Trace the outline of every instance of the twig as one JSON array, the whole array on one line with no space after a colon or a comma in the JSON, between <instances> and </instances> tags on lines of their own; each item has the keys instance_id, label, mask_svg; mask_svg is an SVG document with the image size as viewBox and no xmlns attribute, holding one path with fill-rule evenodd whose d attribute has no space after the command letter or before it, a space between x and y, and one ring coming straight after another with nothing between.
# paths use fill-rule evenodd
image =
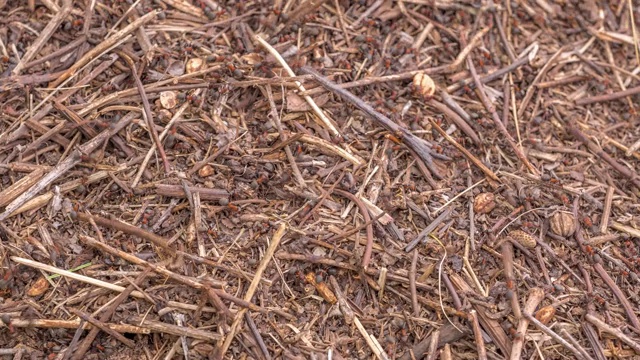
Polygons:
<instances>
[{"instance_id":1,"label":"twig","mask_svg":"<svg viewBox=\"0 0 640 360\"><path fill-rule=\"evenodd\" d=\"M322 150L338 155L345 159L349 161L356 166L362 166L365 162L358 156L352 154L338 146L330 142L320 138L307 134L302 134L300 137L300 141L305 142L312 145L317 147Z\"/></svg>"},{"instance_id":2,"label":"twig","mask_svg":"<svg viewBox=\"0 0 640 360\"><path fill-rule=\"evenodd\" d=\"M440 330L436 330L431 334L431 339L425 360L433 360L437 359L438 354L437 350Z\"/></svg>"},{"instance_id":3,"label":"twig","mask_svg":"<svg viewBox=\"0 0 640 360\"><path fill-rule=\"evenodd\" d=\"M626 335L620 330L609 325L595 316L591 314L585 314L585 319L597 327L598 327L600 331L606 332L617 337L620 340L628 345L633 348L636 353L640 354L640 344L632 339Z\"/></svg>"},{"instance_id":4,"label":"twig","mask_svg":"<svg viewBox=\"0 0 640 360\"><path fill-rule=\"evenodd\" d=\"M389 360L388 356L381 348L378 342L373 335L369 334L351 308L343 294L342 290L335 277L331 276L330 280L339 305L340 310L345 318L345 322L348 324L354 324L365 340L365 341L375 356L380 360Z\"/></svg>"},{"instance_id":5,"label":"twig","mask_svg":"<svg viewBox=\"0 0 640 360\"><path fill-rule=\"evenodd\" d=\"M522 316L519 304L518 293L518 288L515 283L515 279L513 267L513 249L511 241L503 241L501 247L501 255L503 263L505 280L506 280L507 292L510 292L510 297L511 307L515 318L519 320Z\"/></svg>"},{"instance_id":6,"label":"twig","mask_svg":"<svg viewBox=\"0 0 640 360\"><path fill-rule=\"evenodd\" d=\"M615 100L629 96L633 96L640 93L640 86L621 91L615 92L610 94L606 94L585 98L579 99L575 101L576 105L586 105L599 102L606 102Z\"/></svg>"},{"instance_id":7,"label":"twig","mask_svg":"<svg viewBox=\"0 0 640 360\"><path fill-rule=\"evenodd\" d=\"M405 252L409 252L413 250L420 242L426 242L426 237L438 226L447 219L451 213L451 209L449 207L446 211L441 214L435 219L417 235L415 239L408 244L404 248Z\"/></svg>"},{"instance_id":8,"label":"twig","mask_svg":"<svg viewBox=\"0 0 640 360\"><path fill-rule=\"evenodd\" d=\"M118 51L119 56L127 63L130 69L132 77L136 85L142 101L144 112L144 119L151 137L164 164L165 174L168 174L171 170L168 160L160 139L156 130L152 112L150 106L149 101L142 83L137 72L136 66L131 57L123 51ZM176 116L172 117L176 119ZM169 131L166 128L165 131Z\"/></svg>"},{"instance_id":9,"label":"twig","mask_svg":"<svg viewBox=\"0 0 640 360\"><path fill-rule=\"evenodd\" d=\"M250 302L256 291L263 273L270 262L276 250L287 230L287 226L283 223L281 223L272 238L256 271L255 275L246 292L244 298L245 301ZM224 341L216 351L216 356L221 359L223 358L238 330L243 317L247 310L244 308L237 313L230 330L226 336Z\"/></svg>"},{"instance_id":10,"label":"twig","mask_svg":"<svg viewBox=\"0 0 640 360\"><path fill-rule=\"evenodd\" d=\"M128 339L118 332L110 328L103 322L78 309L72 308L68 310L83 320L93 325L98 329L110 335L125 345L130 348L135 348L135 343Z\"/></svg>"},{"instance_id":11,"label":"twig","mask_svg":"<svg viewBox=\"0 0 640 360\"><path fill-rule=\"evenodd\" d=\"M524 312L523 314L525 318L533 324L539 329L546 334L551 337L575 355L577 359L584 359L593 360L591 357L580 351L567 341L561 337L548 327L541 322L528 312Z\"/></svg>"},{"instance_id":12,"label":"twig","mask_svg":"<svg viewBox=\"0 0 640 360\"><path fill-rule=\"evenodd\" d=\"M303 95L303 97L314 111L319 118L327 129L337 138L343 138L339 132L315 102L309 95ZM279 53L267 42L259 36L255 36L255 40L259 42L271 55L273 55L290 77L295 77L296 75ZM297 85L300 92L304 93L306 90L300 81L295 81L296 85ZM307 0L310 1L317 1L321 3L321 0Z\"/></svg>"},{"instance_id":13,"label":"twig","mask_svg":"<svg viewBox=\"0 0 640 360\"><path fill-rule=\"evenodd\" d=\"M12 75L17 75L24 69L26 64L34 57L53 35L55 31L71 12L74 2L71 0L64 0L62 7L51 19L46 26L40 33L37 39L30 45L28 49L20 59L17 65L12 71Z\"/></svg>"},{"instance_id":14,"label":"twig","mask_svg":"<svg viewBox=\"0 0 640 360\"><path fill-rule=\"evenodd\" d=\"M635 184L635 186L640 187L640 177L635 171L621 164L589 139L585 134L581 132L573 121L570 121L567 125L570 132L574 137L585 145L593 153L601 158L617 171Z\"/></svg>"},{"instance_id":15,"label":"twig","mask_svg":"<svg viewBox=\"0 0 640 360\"><path fill-rule=\"evenodd\" d=\"M521 355L525 340L529 319L525 317L521 317L518 322L516 335L511 348L510 357L511 360L517 360L521 359ZM531 288L529 291L529 296L525 305L523 313L528 314L532 313L544 298L544 291L539 288Z\"/></svg>"},{"instance_id":16,"label":"twig","mask_svg":"<svg viewBox=\"0 0 640 360\"><path fill-rule=\"evenodd\" d=\"M128 321L138 323L140 327L148 328L152 332L156 332L170 334L180 336L186 336L195 339L210 341L218 341L223 337L219 334L204 330L183 326L179 326L158 321L151 320L136 316L132 316Z\"/></svg>"},{"instance_id":17,"label":"twig","mask_svg":"<svg viewBox=\"0 0 640 360\"><path fill-rule=\"evenodd\" d=\"M467 62L468 66L477 88L481 100L487 110L492 116L492 118L496 126L507 140L516 155L521 161L533 174L538 175L539 173L535 167L530 163L525 155L515 142L513 138L508 132L503 123L500 119L493 104L487 96L471 59L472 58L467 58Z\"/></svg>"},{"instance_id":18,"label":"twig","mask_svg":"<svg viewBox=\"0 0 640 360\"><path fill-rule=\"evenodd\" d=\"M134 113L129 113L112 126L107 128L91 140L76 149L63 161L58 164L53 170L43 177L27 191L18 197L8 205L0 216L0 221L9 217L14 211L20 207L59 177L78 164L82 161L82 156L90 154L97 149L107 140L126 126L132 121L135 115Z\"/></svg>"},{"instance_id":19,"label":"twig","mask_svg":"<svg viewBox=\"0 0 640 360\"><path fill-rule=\"evenodd\" d=\"M593 359L586 350L579 343L567 330L566 328L561 328L559 332L565 338L582 354L583 358L591 360L593 360Z\"/></svg>"},{"instance_id":20,"label":"twig","mask_svg":"<svg viewBox=\"0 0 640 360\"><path fill-rule=\"evenodd\" d=\"M472 306L477 312L479 322L505 356L509 356L512 346L512 342L505 332L500 323L496 320L489 317L484 308L483 309L480 305L472 304ZM449 274L451 281L460 292L465 293L474 293L474 290L460 275L451 273L453 274Z\"/></svg>"},{"instance_id":21,"label":"twig","mask_svg":"<svg viewBox=\"0 0 640 360\"><path fill-rule=\"evenodd\" d=\"M136 284L141 284L149 276L149 272L145 271L137 277L135 281L133 282L117 296L105 311L100 316L100 322L103 323L109 321L115 312L117 307L133 293ZM77 360L81 359L87 351L102 328L94 327L84 339L78 348L74 353L72 359Z\"/></svg>"},{"instance_id":22,"label":"twig","mask_svg":"<svg viewBox=\"0 0 640 360\"><path fill-rule=\"evenodd\" d=\"M469 332L462 331L449 323L440 328L438 333L433 333L415 345L400 358L400 360L412 360L410 350L414 354L418 355L417 359L422 358L422 354L428 351L433 338L436 338L438 347L442 347L446 344L454 342L466 336Z\"/></svg>"},{"instance_id":23,"label":"twig","mask_svg":"<svg viewBox=\"0 0 640 360\"><path fill-rule=\"evenodd\" d=\"M427 104L435 108L446 115L451 121L477 145L481 144L480 138L477 134L461 116L459 116L457 112L452 110L448 106L433 99L432 99L427 102ZM444 95L446 92L442 91L441 93L444 100ZM453 100L449 95L450 104Z\"/></svg>"},{"instance_id":24,"label":"twig","mask_svg":"<svg viewBox=\"0 0 640 360\"><path fill-rule=\"evenodd\" d=\"M286 142L289 138L284 133L280 117L277 110L273 97L272 91L270 86L266 86L265 89L269 103L270 107L270 114L278 131L280 139L284 145L284 150L292 170L292 172L299 186L303 189L307 187L306 183L297 165L294 157L290 147Z\"/></svg>"},{"instance_id":25,"label":"twig","mask_svg":"<svg viewBox=\"0 0 640 360\"><path fill-rule=\"evenodd\" d=\"M614 193L615 189L613 186L608 186L607 190L604 203L604 207L602 215L600 222L600 234L604 234L608 233L609 222L611 213L612 203Z\"/></svg>"},{"instance_id":26,"label":"twig","mask_svg":"<svg viewBox=\"0 0 640 360\"><path fill-rule=\"evenodd\" d=\"M87 331L96 327L86 322L81 322L80 319L72 320L40 319L18 318L10 318L10 325L17 328L53 328L76 329L81 327ZM140 334L149 334L153 331L150 329L138 326L125 324L107 323L106 326L119 333ZM80 323L84 323L82 327Z\"/></svg>"},{"instance_id":27,"label":"twig","mask_svg":"<svg viewBox=\"0 0 640 360\"><path fill-rule=\"evenodd\" d=\"M341 88L325 77L321 75L314 70L305 66L299 70L306 74L313 75L315 80L319 82L322 86L341 97L346 101L351 103L369 116L379 125L383 127L401 139L403 143L416 152L436 178L441 179L442 177L439 171L435 166L433 162L433 152L426 141L416 136L406 129L398 125L353 94L348 91Z\"/></svg>"},{"instance_id":28,"label":"twig","mask_svg":"<svg viewBox=\"0 0 640 360\"><path fill-rule=\"evenodd\" d=\"M86 53L82 58L77 61L58 78L57 80L50 84L50 87L57 87L64 81L76 73L75 72L92 60L96 58L99 54L108 49L141 26L156 18L159 11L152 11L137 19L118 32L109 37Z\"/></svg>"},{"instance_id":29,"label":"twig","mask_svg":"<svg viewBox=\"0 0 640 360\"><path fill-rule=\"evenodd\" d=\"M246 322L251 331L251 332L260 348L261 352L266 360L270 360L271 356L262 336L254 321L249 313L245 313L244 316Z\"/></svg>"},{"instance_id":30,"label":"twig","mask_svg":"<svg viewBox=\"0 0 640 360\"><path fill-rule=\"evenodd\" d=\"M487 360L487 355L480 325L477 317L477 313L474 309L469 312L469 316L472 324L472 328L474 333L474 338L476 345L478 357L478 360Z\"/></svg>"},{"instance_id":31,"label":"twig","mask_svg":"<svg viewBox=\"0 0 640 360\"><path fill-rule=\"evenodd\" d=\"M150 133L155 143L159 153L163 160L165 167L165 172L169 172L168 164L162 143L161 143L168 134L177 120L181 118L184 111L190 106L189 102L185 102L174 114L161 133L158 137L152 118L148 114L145 118ZM147 152L144 159L141 164L135 177L131 184L131 188L135 188L140 180L145 170L147 165L154 153L154 149L152 146ZM135 82L141 94L145 94L144 88L139 80ZM137 76L135 73L135 65L129 64L133 75L137 80ZM200 94L200 88L193 93L197 96ZM144 102L146 95L142 96ZM145 106L145 114L146 112L148 106Z\"/></svg>"},{"instance_id":32,"label":"twig","mask_svg":"<svg viewBox=\"0 0 640 360\"><path fill-rule=\"evenodd\" d=\"M339 189L335 189L334 192L343 196L354 202L358 207L363 217L365 222L369 223L371 220L368 209L367 208L358 197L346 191ZM366 227L367 237L367 241L361 264L364 270L367 269L370 261L373 245L373 228L371 224Z\"/></svg>"},{"instance_id":33,"label":"twig","mask_svg":"<svg viewBox=\"0 0 640 360\"><path fill-rule=\"evenodd\" d=\"M443 130L433 119L429 118L432 126L449 142L455 147L470 161L479 168L490 178L495 181L500 182L500 180L494 172L487 167L464 147L460 144Z\"/></svg>"},{"instance_id":34,"label":"twig","mask_svg":"<svg viewBox=\"0 0 640 360\"><path fill-rule=\"evenodd\" d=\"M417 262L419 253L417 249L413 251L413 255L410 270L408 275L409 281L409 285L414 316L420 316L420 309L417 297L416 282Z\"/></svg>"}]
</instances>

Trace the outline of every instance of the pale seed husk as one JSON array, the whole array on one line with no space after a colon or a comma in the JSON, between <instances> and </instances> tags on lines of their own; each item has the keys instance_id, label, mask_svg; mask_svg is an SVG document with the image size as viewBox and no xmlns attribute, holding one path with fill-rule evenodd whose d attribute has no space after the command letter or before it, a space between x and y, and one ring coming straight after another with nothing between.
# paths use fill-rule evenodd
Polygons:
<instances>
[{"instance_id":1,"label":"pale seed husk","mask_svg":"<svg viewBox=\"0 0 640 360\"><path fill-rule=\"evenodd\" d=\"M522 245L523 247L531 249L535 248L537 244L536 238L529 234L521 230L514 230L509 233L509 235L513 241L515 241Z\"/></svg>"}]
</instances>

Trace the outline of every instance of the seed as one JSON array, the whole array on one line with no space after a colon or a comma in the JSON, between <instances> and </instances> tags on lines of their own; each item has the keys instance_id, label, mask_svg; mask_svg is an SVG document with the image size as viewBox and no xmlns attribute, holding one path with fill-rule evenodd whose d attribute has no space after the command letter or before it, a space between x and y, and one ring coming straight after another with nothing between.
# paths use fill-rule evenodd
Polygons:
<instances>
[{"instance_id":1,"label":"seed","mask_svg":"<svg viewBox=\"0 0 640 360\"><path fill-rule=\"evenodd\" d=\"M416 90L418 94L424 98L431 98L435 94L436 86L432 78L424 73L420 72L415 75L413 79L413 85Z\"/></svg>"},{"instance_id":2,"label":"seed","mask_svg":"<svg viewBox=\"0 0 640 360\"><path fill-rule=\"evenodd\" d=\"M513 240L517 242L526 248L533 249L537 244L535 237L521 230L514 230L509 233L509 237Z\"/></svg>"},{"instance_id":3,"label":"seed","mask_svg":"<svg viewBox=\"0 0 640 360\"><path fill-rule=\"evenodd\" d=\"M553 214L550 219L550 226L553 233L560 236L564 237L568 237L572 235L575 231L576 226L576 222L574 217L572 213L562 211L558 211Z\"/></svg>"},{"instance_id":4,"label":"seed","mask_svg":"<svg viewBox=\"0 0 640 360\"><path fill-rule=\"evenodd\" d=\"M549 323L555 314L555 308L551 305L549 305L542 308L536 312L535 317L538 320L545 325Z\"/></svg>"},{"instance_id":5,"label":"seed","mask_svg":"<svg viewBox=\"0 0 640 360\"><path fill-rule=\"evenodd\" d=\"M491 212L496 206L495 197L493 193L482 193L475 196L473 208L476 214L485 214Z\"/></svg>"}]
</instances>

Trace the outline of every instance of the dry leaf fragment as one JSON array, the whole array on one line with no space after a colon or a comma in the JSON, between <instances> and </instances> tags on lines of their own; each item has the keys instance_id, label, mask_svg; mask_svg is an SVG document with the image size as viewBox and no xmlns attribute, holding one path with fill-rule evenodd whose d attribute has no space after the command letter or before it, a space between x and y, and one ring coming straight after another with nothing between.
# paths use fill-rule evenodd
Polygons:
<instances>
[{"instance_id":1,"label":"dry leaf fragment","mask_svg":"<svg viewBox=\"0 0 640 360\"><path fill-rule=\"evenodd\" d=\"M35 282L30 287L27 292L27 295L33 297L39 296L45 293L48 288L49 288L50 284L48 280L44 277L42 276Z\"/></svg>"}]
</instances>

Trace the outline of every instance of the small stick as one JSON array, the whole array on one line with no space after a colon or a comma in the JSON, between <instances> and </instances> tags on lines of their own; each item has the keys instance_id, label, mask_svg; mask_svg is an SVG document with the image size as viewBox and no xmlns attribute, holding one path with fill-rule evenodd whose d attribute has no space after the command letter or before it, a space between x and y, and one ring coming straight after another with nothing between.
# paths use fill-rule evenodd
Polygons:
<instances>
[{"instance_id":1,"label":"small stick","mask_svg":"<svg viewBox=\"0 0 640 360\"><path fill-rule=\"evenodd\" d=\"M465 120L455 111L451 110L448 106L433 99L430 99L427 104L435 108L446 115L451 121L477 145L481 144L480 138L477 134ZM453 102L453 100L449 95L449 103ZM444 90L441 94L445 94Z\"/></svg>"},{"instance_id":2,"label":"small stick","mask_svg":"<svg viewBox=\"0 0 640 360\"><path fill-rule=\"evenodd\" d=\"M586 105L599 102L606 102L615 100L629 96L633 96L640 93L640 85L623 91L616 92L609 94L600 95L586 98L579 99L575 101L576 105Z\"/></svg>"},{"instance_id":3,"label":"small stick","mask_svg":"<svg viewBox=\"0 0 640 360\"><path fill-rule=\"evenodd\" d=\"M517 288L515 284L515 279L513 265L513 249L511 241L504 241L501 245L502 258L504 269L504 274L506 281L507 290L507 294L511 294L510 298L511 306L514 315L516 319L520 319L522 316L521 310L519 304Z\"/></svg>"},{"instance_id":4,"label":"small stick","mask_svg":"<svg viewBox=\"0 0 640 360\"><path fill-rule=\"evenodd\" d=\"M620 330L609 325L595 316L591 314L586 314L585 316L586 320L596 326L601 331L606 332L617 337L620 340L628 345L632 348L640 355L640 344L626 335Z\"/></svg>"},{"instance_id":5,"label":"small stick","mask_svg":"<svg viewBox=\"0 0 640 360\"><path fill-rule=\"evenodd\" d=\"M10 216L14 211L20 207L46 187L69 170L82 161L82 156L89 154L96 150L107 140L118 132L130 123L135 115L134 113L130 113L125 116L117 123L104 130L90 141L80 146L69 155L66 159L61 162L50 172L44 176L34 185L28 190L11 202L0 215L0 221L4 220Z\"/></svg>"},{"instance_id":6,"label":"small stick","mask_svg":"<svg viewBox=\"0 0 640 360\"><path fill-rule=\"evenodd\" d=\"M508 125L510 105L511 89L509 81L505 81L503 87L503 112L502 121L505 128L507 128Z\"/></svg>"},{"instance_id":7,"label":"small stick","mask_svg":"<svg viewBox=\"0 0 640 360\"><path fill-rule=\"evenodd\" d=\"M522 56L511 64L497 70L489 74L480 77L480 82L484 84L500 78L505 75L509 74L514 71L527 64L534 58L536 53L535 48L533 52L529 52L529 55ZM477 84L474 85L474 78L463 80L447 87L446 91L451 93L460 89L463 85L468 85L472 88L476 87L477 89Z\"/></svg>"},{"instance_id":8,"label":"small stick","mask_svg":"<svg viewBox=\"0 0 640 360\"><path fill-rule=\"evenodd\" d=\"M381 348L377 340L373 335L369 334L353 311L350 307L335 277L330 276L330 283L331 283L339 305L340 310L345 318L345 322L348 324L354 324L363 337L370 349L379 360L389 360L388 356Z\"/></svg>"},{"instance_id":9,"label":"small stick","mask_svg":"<svg viewBox=\"0 0 640 360\"><path fill-rule=\"evenodd\" d=\"M346 325L352 325L355 315L349 304L344 296L342 291L337 281L332 274L329 278L330 284L332 285L337 301L339 308L345 319Z\"/></svg>"},{"instance_id":10,"label":"small stick","mask_svg":"<svg viewBox=\"0 0 640 360\"><path fill-rule=\"evenodd\" d=\"M608 186L607 190L604 203L604 207L601 219L600 226L600 234L604 234L608 233L609 221L611 213L612 203L614 193L615 189L613 186Z\"/></svg>"},{"instance_id":11,"label":"small stick","mask_svg":"<svg viewBox=\"0 0 640 360\"><path fill-rule=\"evenodd\" d=\"M42 168L34 169L34 170L0 192L0 207L4 206L8 204L12 201L30 188L36 183L40 180L43 175L45 170Z\"/></svg>"},{"instance_id":12,"label":"small stick","mask_svg":"<svg viewBox=\"0 0 640 360\"><path fill-rule=\"evenodd\" d=\"M200 329L183 326L179 326L158 321L149 320L139 316L132 316L129 321L137 323L142 327L148 328L152 332L156 332L169 334L179 336L187 336L196 339L214 342L220 340L222 336L220 334Z\"/></svg>"},{"instance_id":13,"label":"small stick","mask_svg":"<svg viewBox=\"0 0 640 360\"><path fill-rule=\"evenodd\" d=\"M365 162L358 156L352 154L338 146L330 142L320 138L307 134L302 134L300 137L300 141L307 143L329 152L340 156L345 159L349 161L353 164L358 167L364 165Z\"/></svg>"},{"instance_id":14,"label":"small stick","mask_svg":"<svg viewBox=\"0 0 640 360\"><path fill-rule=\"evenodd\" d=\"M593 325L587 322L583 322L582 327L583 331L591 345L591 348L594 353L597 360L607 360L607 357L605 356L603 347L599 340L598 334L596 330Z\"/></svg>"},{"instance_id":15,"label":"small stick","mask_svg":"<svg viewBox=\"0 0 640 360\"><path fill-rule=\"evenodd\" d=\"M617 171L630 180L638 187L640 187L640 176L633 170L621 164L620 163L590 140L585 134L581 132L573 122L569 122L568 127L569 131L574 137L585 145L593 153L601 158Z\"/></svg>"},{"instance_id":16,"label":"small stick","mask_svg":"<svg viewBox=\"0 0 640 360\"><path fill-rule=\"evenodd\" d=\"M380 272L378 278L377 284L379 288L378 295L378 302L382 301L384 293L387 277L388 270L385 266L381 267ZM409 275L409 280L411 285L411 275Z\"/></svg>"},{"instance_id":17,"label":"small stick","mask_svg":"<svg viewBox=\"0 0 640 360\"><path fill-rule=\"evenodd\" d=\"M102 331L110 335L130 348L135 348L135 343L128 339L118 332L112 329L103 322L98 320L94 318L88 314L78 309L71 308L69 311L83 320L90 323Z\"/></svg>"},{"instance_id":18,"label":"small stick","mask_svg":"<svg viewBox=\"0 0 640 360\"><path fill-rule=\"evenodd\" d=\"M478 319L476 310L472 309L469 313L469 317L471 321L474 334L474 339L476 344L478 356L478 360L487 360L487 355L482 333Z\"/></svg>"},{"instance_id":19,"label":"small stick","mask_svg":"<svg viewBox=\"0 0 640 360\"><path fill-rule=\"evenodd\" d=\"M439 225L447 219L451 213L451 208L448 208L435 219L417 235L415 239L408 244L404 248L405 252L409 252L413 250L420 242L425 242L428 235Z\"/></svg>"},{"instance_id":20,"label":"small stick","mask_svg":"<svg viewBox=\"0 0 640 360\"><path fill-rule=\"evenodd\" d=\"M594 258L593 268L611 290L623 307L631 325L637 329L640 329L640 321L637 316L633 305L629 301L622 291L604 268L602 264L602 260L600 256L596 254ZM585 247L585 241L583 235L582 230L579 225L574 235L576 240L584 252L586 252Z\"/></svg>"},{"instance_id":21,"label":"small stick","mask_svg":"<svg viewBox=\"0 0 640 360\"><path fill-rule=\"evenodd\" d=\"M188 186L187 188L190 193L199 192L201 200L211 201L218 200L223 198L227 198L231 195L229 192L223 189L209 188L194 186ZM186 197L185 188L179 185L163 184L156 184L155 187L156 194L160 196L184 198Z\"/></svg>"},{"instance_id":22,"label":"small stick","mask_svg":"<svg viewBox=\"0 0 640 360\"><path fill-rule=\"evenodd\" d=\"M258 344L261 351L263 355L266 360L272 360L268 349L267 348L263 338L253 319L249 313L244 314L245 321L250 329L252 334L254 338Z\"/></svg>"},{"instance_id":23,"label":"small stick","mask_svg":"<svg viewBox=\"0 0 640 360\"><path fill-rule=\"evenodd\" d=\"M490 178L495 181L500 182L500 180L494 172L487 167L464 147L460 144L443 130L433 119L429 118L430 123L440 134L466 157L475 165L479 168Z\"/></svg>"},{"instance_id":24,"label":"small stick","mask_svg":"<svg viewBox=\"0 0 640 360\"><path fill-rule=\"evenodd\" d=\"M439 330L435 330L432 334L431 337L431 341L430 341L425 360L433 360L437 359L438 352L437 351L438 344L439 340L440 332Z\"/></svg>"},{"instance_id":25,"label":"small stick","mask_svg":"<svg viewBox=\"0 0 640 360\"><path fill-rule=\"evenodd\" d=\"M153 116L146 92L137 72L136 66L131 57L123 51L118 51L118 55L130 66L131 75L135 82L143 104L144 115L144 119L147 125L151 137L164 164L165 174L169 174L171 168L162 144L155 127Z\"/></svg>"},{"instance_id":26,"label":"small stick","mask_svg":"<svg viewBox=\"0 0 640 360\"><path fill-rule=\"evenodd\" d=\"M484 88L479 78L472 60L471 58L467 58L467 63L472 76L479 91L479 95L482 102L489 113L491 113L494 123L501 133L507 140L516 155L527 168L535 175L539 175L538 170L530 163L525 155L515 142L512 136L508 132L498 115L494 106L486 95Z\"/></svg>"},{"instance_id":27,"label":"small stick","mask_svg":"<svg viewBox=\"0 0 640 360\"><path fill-rule=\"evenodd\" d=\"M64 0L62 7L51 19L46 26L40 33L37 39L36 38L28 49L19 60L18 64L16 66L12 71L12 75L17 75L24 69L26 64L33 58L54 34L56 30L72 11L74 1L70 0Z\"/></svg>"},{"instance_id":28,"label":"small stick","mask_svg":"<svg viewBox=\"0 0 640 360\"><path fill-rule=\"evenodd\" d=\"M433 338L437 338L437 346L440 347L445 346L446 344L454 342L466 336L469 332L462 331L451 324L447 324L439 328L437 334L435 331L429 336L422 340L403 355L399 360L412 360L412 356L411 352L421 357L426 352L427 352L431 344Z\"/></svg>"},{"instance_id":29,"label":"small stick","mask_svg":"<svg viewBox=\"0 0 640 360\"><path fill-rule=\"evenodd\" d=\"M112 301L108 308L100 315L99 319L103 324L111 319L117 307L132 294L135 288L136 284L141 284L148 276L150 272L146 271L137 277L135 281L134 281ZM80 344L73 355L73 359L81 359L95 339L101 329L94 326ZM91 223L96 227L95 223Z\"/></svg>"},{"instance_id":30,"label":"small stick","mask_svg":"<svg viewBox=\"0 0 640 360\"><path fill-rule=\"evenodd\" d=\"M250 302L254 295L260 282L260 280L267 266L270 262L274 254L282 239L285 235L287 230L286 224L281 223L274 234L268 247L263 256L254 276L244 297L244 301ZM220 359L224 358L224 355L227 351L233 339L236 335L239 329L240 324L247 310L245 307L237 313L230 330L226 335L224 341L216 351L216 356Z\"/></svg>"},{"instance_id":31,"label":"small stick","mask_svg":"<svg viewBox=\"0 0 640 360\"><path fill-rule=\"evenodd\" d=\"M593 359L589 354L579 343L565 328L561 328L560 330L560 334L566 338L582 355L585 359L593 360Z\"/></svg>"},{"instance_id":32,"label":"small stick","mask_svg":"<svg viewBox=\"0 0 640 360\"><path fill-rule=\"evenodd\" d=\"M86 322L82 326L80 319L72 320L40 319L11 318L10 325L17 328L53 328L76 329L81 327L87 331L96 327ZM151 330L146 328L133 325L111 323L107 323L106 326L111 329L119 333L140 334L150 334Z\"/></svg>"},{"instance_id":33,"label":"small stick","mask_svg":"<svg viewBox=\"0 0 640 360\"><path fill-rule=\"evenodd\" d=\"M306 74L313 75L315 80L319 82L322 86L341 97L346 101L351 103L369 116L379 125L401 138L401 141L411 149L416 152L436 178L443 179L439 171L435 166L433 162L433 153L426 141L416 136L408 130L396 124L390 119L377 111L368 104L348 91L341 88L334 83L311 68L304 66L299 70Z\"/></svg>"},{"instance_id":34,"label":"small stick","mask_svg":"<svg viewBox=\"0 0 640 360\"><path fill-rule=\"evenodd\" d=\"M373 218L371 220L360 225L351 230L341 234L337 235L334 236L326 240L327 243L335 243L356 233L377 221L383 217L383 216L387 215L386 212L382 212Z\"/></svg>"},{"instance_id":35,"label":"small stick","mask_svg":"<svg viewBox=\"0 0 640 360\"><path fill-rule=\"evenodd\" d=\"M347 198L352 201L357 205L361 212L365 222L370 223L371 221L368 209L358 197L346 191L339 189L334 189L334 192ZM373 246L373 228L371 224L366 227L367 238L367 242L365 246L365 250L362 259L362 266L364 270L367 270L371 257L372 250Z\"/></svg>"},{"instance_id":36,"label":"small stick","mask_svg":"<svg viewBox=\"0 0 640 360\"><path fill-rule=\"evenodd\" d=\"M416 283L417 263L419 253L416 248L413 252L412 262L408 276L409 280L409 284L412 304L414 316L419 317L420 313L420 309L417 297Z\"/></svg>"},{"instance_id":37,"label":"small stick","mask_svg":"<svg viewBox=\"0 0 640 360\"><path fill-rule=\"evenodd\" d=\"M330 130L333 135L338 138L343 138L339 132L334 126L324 113L310 96L305 94L303 97L314 111L326 128ZM295 77L296 75L279 53L273 48L270 44L260 37L256 35L255 38L271 55L273 55L290 77ZM300 81L295 81L296 85L297 85L300 92L303 93L307 91ZM308 0L313 1L315 0Z\"/></svg>"},{"instance_id":38,"label":"small stick","mask_svg":"<svg viewBox=\"0 0 640 360\"><path fill-rule=\"evenodd\" d=\"M95 58L104 51L108 49L141 26L156 18L159 11L152 11L137 19L118 32L109 37L86 53L59 77L58 79L51 83L49 87L56 88L64 81L76 73L75 72Z\"/></svg>"},{"instance_id":39,"label":"small stick","mask_svg":"<svg viewBox=\"0 0 640 360\"><path fill-rule=\"evenodd\" d=\"M510 360L517 360L521 359L521 355L525 340L527 328L529 324L529 319L526 317L521 317L518 322L516 335L512 344L510 356ZM523 313L528 314L533 313L537 307L544 298L544 291L539 288L532 288L529 292L529 296L525 305Z\"/></svg>"},{"instance_id":40,"label":"small stick","mask_svg":"<svg viewBox=\"0 0 640 360\"><path fill-rule=\"evenodd\" d=\"M546 334L551 337L563 346L570 351L579 359L583 359L594 360L589 356L584 354L563 338L556 333L533 316L529 313L525 312L524 317L533 324L539 329Z\"/></svg>"},{"instance_id":41,"label":"small stick","mask_svg":"<svg viewBox=\"0 0 640 360\"><path fill-rule=\"evenodd\" d=\"M303 189L307 187L306 183L298 167L290 147L286 142L291 139L295 139L295 135L289 139L284 133L280 117L277 110L275 102L273 98L272 90L270 86L266 86L265 89L270 106L270 113L276 127L278 131L280 139L284 145L280 145L277 147L284 147L285 153L290 164L292 171L297 182L299 186Z\"/></svg>"}]
</instances>

